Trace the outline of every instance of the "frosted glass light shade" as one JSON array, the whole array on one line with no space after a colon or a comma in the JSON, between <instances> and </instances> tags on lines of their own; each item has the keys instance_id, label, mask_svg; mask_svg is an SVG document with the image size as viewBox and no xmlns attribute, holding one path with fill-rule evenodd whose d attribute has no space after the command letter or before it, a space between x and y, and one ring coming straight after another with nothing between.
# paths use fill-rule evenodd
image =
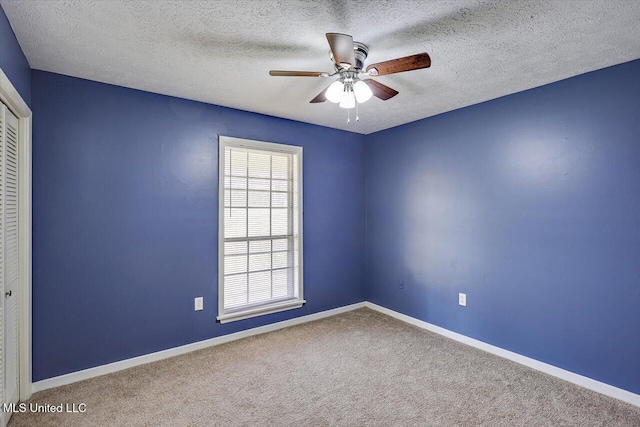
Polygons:
<instances>
[{"instance_id":1,"label":"frosted glass light shade","mask_svg":"<svg viewBox=\"0 0 640 427\"><path fill-rule=\"evenodd\" d=\"M363 103L370 99L373 94L369 86L365 82L361 81L357 81L353 86L353 90L358 103Z\"/></svg>"},{"instance_id":2,"label":"frosted glass light shade","mask_svg":"<svg viewBox=\"0 0 640 427\"><path fill-rule=\"evenodd\" d=\"M343 83L339 80L337 80L328 87L326 91L325 95L328 100L333 103L337 103L341 101L343 95L344 87Z\"/></svg>"},{"instance_id":3,"label":"frosted glass light shade","mask_svg":"<svg viewBox=\"0 0 640 427\"><path fill-rule=\"evenodd\" d=\"M340 102L340 106L341 108L350 109L355 107L355 99L354 92L352 91L345 91Z\"/></svg>"}]
</instances>

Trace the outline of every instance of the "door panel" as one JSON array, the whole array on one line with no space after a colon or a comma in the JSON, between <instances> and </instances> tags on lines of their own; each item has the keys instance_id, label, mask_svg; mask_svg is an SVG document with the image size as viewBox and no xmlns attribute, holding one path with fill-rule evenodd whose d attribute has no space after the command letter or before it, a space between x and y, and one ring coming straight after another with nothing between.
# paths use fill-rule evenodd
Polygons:
<instances>
[{"instance_id":1,"label":"door panel","mask_svg":"<svg viewBox=\"0 0 640 427\"><path fill-rule=\"evenodd\" d=\"M18 300L17 296L18 268L18 144L18 118L2 104L2 129L0 139L0 169L2 177L0 187L0 278L2 282L3 295L2 323L3 338L2 342L3 382L3 403L17 403L19 395L18 337Z\"/></svg>"}]
</instances>

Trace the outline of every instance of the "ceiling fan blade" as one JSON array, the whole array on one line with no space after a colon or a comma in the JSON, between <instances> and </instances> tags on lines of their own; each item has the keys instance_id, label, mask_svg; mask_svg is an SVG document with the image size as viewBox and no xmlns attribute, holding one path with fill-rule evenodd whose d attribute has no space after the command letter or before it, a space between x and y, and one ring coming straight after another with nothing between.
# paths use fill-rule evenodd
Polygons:
<instances>
[{"instance_id":1,"label":"ceiling fan blade","mask_svg":"<svg viewBox=\"0 0 640 427\"><path fill-rule=\"evenodd\" d=\"M327 101L326 94L326 92L328 88L326 88L310 101L310 103L319 103Z\"/></svg>"},{"instance_id":2,"label":"ceiling fan blade","mask_svg":"<svg viewBox=\"0 0 640 427\"><path fill-rule=\"evenodd\" d=\"M268 72L272 76L291 76L314 77L325 77L329 75L329 73L325 72L300 71L290 71L276 70L272 70Z\"/></svg>"},{"instance_id":3,"label":"ceiling fan blade","mask_svg":"<svg viewBox=\"0 0 640 427\"><path fill-rule=\"evenodd\" d=\"M373 93L373 95L385 101L393 97L399 93L399 92L389 87L374 80L370 79L364 79L363 81L367 84Z\"/></svg>"},{"instance_id":4,"label":"ceiling fan blade","mask_svg":"<svg viewBox=\"0 0 640 427\"><path fill-rule=\"evenodd\" d=\"M334 60L338 65L350 65L351 67L355 66L354 44L352 36L338 33L327 33L326 36L332 52Z\"/></svg>"},{"instance_id":5,"label":"ceiling fan blade","mask_svg":"<svg viewBox=\"0 0 640 427\"><path fill-rule=\"evenodd\" d=\"M369 75L378 76L397 73L430 67L431 63L430 56L426 53L417 54L369 65L365 70L371 74Z\"/></svg>"}]
</instances>

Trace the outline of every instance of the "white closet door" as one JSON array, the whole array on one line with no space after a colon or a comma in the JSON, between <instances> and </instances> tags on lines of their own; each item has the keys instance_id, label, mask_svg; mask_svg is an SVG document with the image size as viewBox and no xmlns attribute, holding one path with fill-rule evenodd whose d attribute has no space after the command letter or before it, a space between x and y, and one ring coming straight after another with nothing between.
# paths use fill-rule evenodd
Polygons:
<instances>
[{"instance_id":1,"label":"white closet door","mask_svg":"<svg viewBox=\"0 0 640 427\"><path fill-rule=\"evenodd\" d=\"M4 294L4 249L3 245L4 225L4 156L6 115L7 109L4 104L0 103L0 360L1 364L0 375L0 384L2 384L0 391L1 402L6 404L5 395L6 397L5 386L5 346L4 327L5 323L4 316L5 311ZM2 425L7 425L8 417L3 413Z\"/></svg>"},{"instance_id":2,"label":"white closet door","mask_svg":"<svg viewBox=\"0 0 640 427\"><path fill-rule=\"evenodd\" d=\"M8 403L16 403L19 397L18 348L18 300L17 296L18 262L18 136L18 118L2 104L2 133L1 140L2 152L0 161L2 176L2 182L0 186L0 230L1 234L0 253L0 273L4 295L4 305L2 314L4 335L2 356L4 368L4 391L3 402Z\"/></svg>"}]
</instances>

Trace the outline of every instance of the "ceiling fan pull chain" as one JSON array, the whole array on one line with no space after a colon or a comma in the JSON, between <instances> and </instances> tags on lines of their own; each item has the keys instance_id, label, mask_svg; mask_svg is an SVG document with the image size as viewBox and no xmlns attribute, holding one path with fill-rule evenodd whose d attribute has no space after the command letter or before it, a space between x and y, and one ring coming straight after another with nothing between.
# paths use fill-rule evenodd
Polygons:
<instances>
[{"instance_id":1,"label":"ceiling fan pull chain","mask_svg":"<svg viewBox=\"0 0 640 427\"><path fill-rule=\"evenodd\" d=\"M350 122L350 109L347 109L348 115L348 117L347 124L351 123Z\"/></svg>"},{"instance_id":2,"label":"ceiling fan pull chain","mask_svg":"<svg viewBox=\"0 0 640 427\"><path fill-rule=\"evenodd\" d=\"M356 122L360 121L359 120L359 104L356 99Z\"/></svg>"}]
</instances>

